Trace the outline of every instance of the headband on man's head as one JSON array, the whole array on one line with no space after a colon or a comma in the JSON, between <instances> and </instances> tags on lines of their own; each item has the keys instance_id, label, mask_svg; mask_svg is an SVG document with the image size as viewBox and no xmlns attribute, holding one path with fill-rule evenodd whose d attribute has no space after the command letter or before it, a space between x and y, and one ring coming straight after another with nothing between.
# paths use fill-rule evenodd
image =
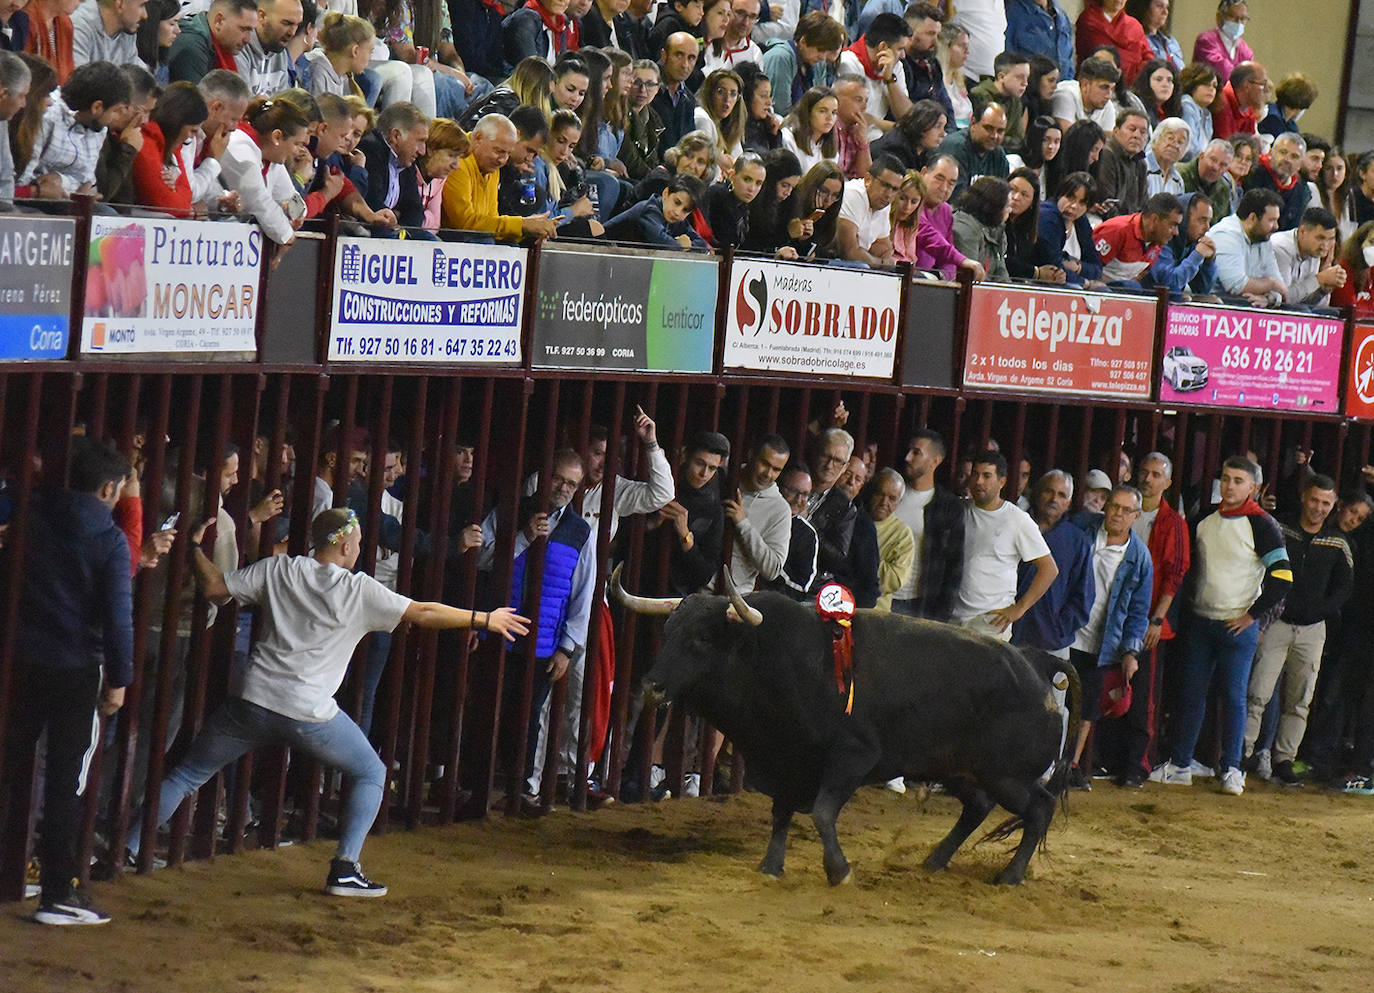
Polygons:
<instances>
[{"instance_id":1,"label":"headband on man's head","mask_svg":"<svg viewBox=\"0 0 1374 993\"><path fill-rule=\"evenodd\" d=\"M325 537L325 544L331 546L336 544L359 527L359 521L355 511L351 508L340 508L346 510L347 518L344 523Z\"/></svg>"}]
</instances>

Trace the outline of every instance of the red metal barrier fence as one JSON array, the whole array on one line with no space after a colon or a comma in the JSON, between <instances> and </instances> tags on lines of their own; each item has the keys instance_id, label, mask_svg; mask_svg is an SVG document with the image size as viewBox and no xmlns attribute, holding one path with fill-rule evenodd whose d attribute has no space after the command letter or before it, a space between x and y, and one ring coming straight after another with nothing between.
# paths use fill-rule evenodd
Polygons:
<instances>
[{"instance_id":1,"label":"red metal barrier fence","mask_svg":"<svg viewBox=\"0 0 1374 993\"><path fill-rule=\"evenodd\" d=\"M223 499L241 537L254 533L249 513L261 492L285 491L288 551L305 552L316 466L332 453L343 468L352 428L368 434L363 569L377 561L383 464L393 438L405 459L397 589L413 597L473 605L481 588L509 589L520 497L532 472L546 489L558 446L588 451L594 423L609 436L597 547L599 600L613 555L609 515L616 475L644 478L648 459L632 429L636 406L655 418L664 450L675 453L695 430L718 430L730 438L735 468L759 437L777 431L799 452L842 400L850 412L847 429L885 465L901 465L910 432L929 425L948 439L947 484L961 454L997 441L1008 456L1015 493L1025 455L1035 473L1061 466L1081 479L1091 466L1117 476L1116 453L1170 452L1181 491L1207 486L1224 455L1252 448L1272 481L1299 447L1336 478L1369 463L1370 427L1342 416L1359 373L1348 327L1335 343L1336 381L1328 397L1319 383L1262 396L1240 379L1239 359L1293 338L1288 366L1318 365L1310 317L1291 315L1292 328L1254 326L1192 405L1158 402L1170 309L1162 299L909 282L892 274L577 247L536 252L452 243L303 238L278 260L240 261L224 280L196 254L196 241L233 226L126 220L91 248L88 220L0 219L14 239L57 239L48 282L70 279L65 299L39 294L0 317L0 462L14 510L7 530L0 652L0 743L11 709L18 571L28 509L42 485L60 485L71 435L80 430L141 454L144 534L174 513L196 522L218 498L224 460L237 450L240 480ZM529 725L534 671L501 644L402 628L392 641L371 733L390 775L377 831L486 815L506 789L505 813L520 812L519 772L501 723L513 719L520 739ZM135 581L135 680L97 755L87 796L83 854L122 853L134 815L151 839L160 779L213 708L229 693L248 626L231 603L214 617L191 585L186 541ZM172 820L166 850L171 863L328 832L340 797L331 770L291 762L283 749L248 756L209 783ZM631 688L654 644L631 614L619 622L604 789L615 794L626 778L648 783L649 748L636 769L626 768ZM32 816L11 816L0 844L0 899L22 895ZM625 520L618 538L631 588L663 588L668 560L642 561L644 518ZM494 509L498 526L493 571L480 576L475 552L458 553L459 532ZM553 699L542 804L554 802L563 683ZM693 745L675 716L665 763L676 796ZM589 665L576 736L580 768L587 767L590 702L604 688ZM365 638L338 699L356 717L370 640ZM702 792L713 789L708 734L700 731ZM572 776L568 803L587 807L586 776ZM278 536L269 522L247 554L268 553ZM0 755L32 781L33 755ZM251 228L238 227L221 250L251 246ZM654 714L635 726L642 743L654 740ZM468 478L453 453L470 446L474 457ZM976 377L965 364L971 355L994 356ZM1037 370L1040 358L1077 365L1067 371ZM145 844L137 868L151 869L155 845ZM346 497L347 472L334 476L335 499ZM514 716L501 707L509 685L516 688ZM30 278L0 264L0 282ZM245 320L257 350L243 351Z\"/></svg>"}]
</instances>

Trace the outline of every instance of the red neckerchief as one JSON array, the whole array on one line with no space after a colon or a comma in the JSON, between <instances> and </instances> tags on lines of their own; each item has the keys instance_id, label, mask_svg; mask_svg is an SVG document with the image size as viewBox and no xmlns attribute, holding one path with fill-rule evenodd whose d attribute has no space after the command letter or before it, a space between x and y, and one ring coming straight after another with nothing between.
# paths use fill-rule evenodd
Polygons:
<instances>
[{"instance_id":1,"label":"red neckerchief","mask_svg":"<svg viewBox=\"0 0 1374 993\"><path fill-rule=\"evenodd\" d=\"M860 63L867 77L876 81L883 81L885 77L874 67L864 36L846 49L854 55Z\"/></svg>"},{"instance_id":2,"label":"red neckerchief","mask_svg":"<svg viewBox=\"0 0 1374 993\"><path fill-rule=\"evenodd\" d=\"M237 129L247 135L255 144L260 146L259 134L251 124L245 119L238 122ZM264 178L271 164L264 160L262 171Z\"/></svg>"},{"instance_id":3,"label":"red neckerchief","mask_svg":"<svg viewBox=\"0 0 1374 993\"><path fill-rule=\"evenodd\" d=\"M1267 513L1253 498L1249 498L1241 505L1234 509L1228 510L1223 506L1219 506L1218 510L1221 515L1225 517L1256 516L1263 516Z\"/></svg>"},{"instance_id":4,"label":"red neckerchief","mask_svg":"<svg viewBox=\"0 0 1374 993\"><path fill-rule=\"evenodd\" d=\"M567 51L580 48L580 29L577 22L563 14L553 15L536 0L527 0L525 6L536 11L544 24L554 36L555 54L560 55Z\"/></svg>"},{"instance_id":5,"label":"red neckerchief","mask_svg":"<svg viewBox=\"0 0 1374 993\"><path fill-rule=\"evenodd\" d=\"M1280 180L1274 171L1271 166L1271 158L1270 154L1266 152L1260 156L1259 160L1268 173L1277 188L1281 191L1286 192L1294 188L1299 181L1299 173L1294 173L1286 182Z\"/></svg>"},{"instance_id":6,"label":"red neckerchief","mask_svg":"<svg viewBox=\"0 0 1374 993\"><path fill-rule=\"evenodd\" d=\"M727 64L734 64L734 57L748 51L751 41L747 35L743 40L743 44L737 48L729 48L724 41L722 41L723 57Z\"/></svg>"},{"instance_id":7,"label":"red neckerchief","mask_svg":"<svg viewBox=\"0 0 1374 993\"><path fill-rule=\"evenodd\" d=\"M214 59L214 64L212 68L224 69L231 72L238 73L235 56L224 49L211 32L210 37Z\"/></svg>"}]
</instances>

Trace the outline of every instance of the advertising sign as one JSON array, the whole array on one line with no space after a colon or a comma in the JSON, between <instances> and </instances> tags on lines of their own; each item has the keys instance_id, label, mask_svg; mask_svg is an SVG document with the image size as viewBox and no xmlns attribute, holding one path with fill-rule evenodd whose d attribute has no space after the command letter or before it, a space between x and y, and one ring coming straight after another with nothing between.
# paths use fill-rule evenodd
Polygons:
<instances>
[{"instance_id":1,"label":"advertising sign","mask_svg":"<svg viewBox=\"0 0 1374 993\"><path fill-rule=\"evenodd\" d=\"M255 331L263 234L252 224L162 219L139 219L98 215L92 218L81 352L92 355L167 354L209 357L204 353L256 353Z\"/></svg>"},{"instance_id":2,"label":"advertising sign","mask_svg":"<svg viewBox=\"0 0 1374 993\"><path fill-rule=\"evenodd\" d=\"M717 259L707 256L632 254L600 250L593 252L549 248L541 254L533 333L533 364L536 368L711 373L719 270Z\"/></svg>"},{"instance_id":3,"label":"advertising sign","mask_svg":"<svg viewBox=\"0 0 1374 993\"><path fill-rule=\"evenodd\" d=\"M1340 411L1338 401L1344 324L1341 320L1310 315L1219 307L1169 306L1160 383L1160 402L1208 406L1335 413Z\"/></svg>"},{"instance_id":4,"label":"advertising sign","mask_svg":"<svg viewBox=\"0 0 1374 993\"><path fill-rule=\"evenodd\" d=\"M977 285L973 289L964 367L964 385L970 388L1138 399L1150 398L1156 303L1150 297L1096 294L1065 290L1023 289L1000 285Z\"/></svg>"},{"instance_id":5,"label":"advertising sign","mask_svg":"<svg viewBox=\"0 0 1374 993\"><path fill-rule=\"evenodd\" d=\"M957 286L917 279L911 283L908 290L906 330L903 347L902 382L904 386L932 387L946 389L957 388L955 348L959 290Z\"/></svg>"},{"instance_id":6,"label":"advertising sign","mask_svg":"<svg viewBox=\"0 0 1374 993\"><path fill-rule=\"evenodd\" d=\"M805 374L889 378L894 375L901 280L899 276L841 267L824 267L737 258L730 273L723 367L736 371L785 371Z\"/></svg>"},{"instance_id":7,"label":"advertising sign","mask_svg":"<svg viewBox=\"0 0 1374 993\"><path fill-rule=\"evenodd\" d=\"M1347 416L1369 420L1374 419L1374 324L1357 324L1354 328L1350 351L1350 365L1346 388L1345 412Z\"/></svg>"},{"instance_id":8,"label":"advertising sign","mask_svg":"<svg viewBox=\"0 0 1374 993\"><path fill-rule=\"evenodd\" d=\"M527 266L527 253L519 248L465 243L340 237L335 257L328 361L382 363L469 363L515 365L521 361L520 333Z\"/></svg>"},{"instance_id":9,"label":"advertising sign","mask_svg":"<svg viewBox=\"0 0 1374 993\"><path fill-rule=\"evenodd\" d=\"M70 322L75 226L75 220L54 218L7 217L0 221L0 359L62 359L66 356Z\"/></svg>"}]
</instances>

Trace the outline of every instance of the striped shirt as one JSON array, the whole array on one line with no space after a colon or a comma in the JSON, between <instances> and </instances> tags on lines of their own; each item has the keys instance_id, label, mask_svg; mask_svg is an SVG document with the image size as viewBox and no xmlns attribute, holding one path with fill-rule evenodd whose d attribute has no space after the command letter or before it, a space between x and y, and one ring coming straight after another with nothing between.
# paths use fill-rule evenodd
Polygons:
<instances>
[{"instance_id":1,"label":"striped shirt","mask_svg":"<svg viewBox=\"0 0 1374 993\"><path fill-rule=\"evenodd\" d=\"M92 130L77 121L75 113L67 107L59 95L54 95L51 104L43 116L31 158L19 181L20 185L31 185L41 176L56 172L60 177L64 191L69 195L75 192L84 184L94 185L96 181L96 164L106 137L107 128Z\"/></svg>"}]
</instances>

